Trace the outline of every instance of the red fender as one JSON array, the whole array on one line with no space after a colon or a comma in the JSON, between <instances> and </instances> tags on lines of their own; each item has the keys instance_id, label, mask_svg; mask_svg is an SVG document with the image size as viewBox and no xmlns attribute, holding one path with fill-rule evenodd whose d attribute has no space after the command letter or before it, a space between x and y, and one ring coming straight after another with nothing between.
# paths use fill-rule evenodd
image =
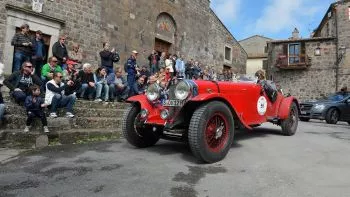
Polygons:
<instances>
[{"instance_id":1,"label":"red fender","mask_svg":"<svg viewBox=\"0 0 350 197\"><path fill-rule=\"evenodd\" d=\"M205 94L201 94L195 97L190 100L192 102L202 102L210 100L216 100L214 99L222 100L222 99L226 101L227 102L229 106L228 107L232 109L237 115L238 118L243 125L248 129L252 130L252 126L251 128L242 118L232 106L233 105L229 102L218 93L209 93Z\"/></svg>"},{"instance_id":2,"label":"red fender","mask_svg":"<svg viewBox=\"0 0 350 197\"><path fill-rule=\"evenodd\" d=\"M145 109L150 110L152 109L152 106L150 102L148 101L146 96L144 95L135 95L137 96L133 96L127 99L127 102L132 103L139 103L141 107L141 109Z\"/></svg>"},{"instance_id":3,"label":"red fender","mask_svg":"<svg viewBox=\"0 0 350 197\"><path fill-rule=\"evenodd\" d=\"M289 116L291 106L294 101L297 105L299 109L299 104L296 98L292 97L287 97L285 98L284 98L280 104L278 114L279 119L282 119L283 120L288 118Z\"/></svg>"}]
</instances>

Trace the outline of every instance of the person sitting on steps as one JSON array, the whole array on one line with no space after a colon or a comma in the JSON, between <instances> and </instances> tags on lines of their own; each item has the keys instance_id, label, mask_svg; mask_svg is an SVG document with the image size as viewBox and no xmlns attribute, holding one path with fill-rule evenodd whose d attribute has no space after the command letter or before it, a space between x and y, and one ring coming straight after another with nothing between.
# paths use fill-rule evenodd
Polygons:
<instances>
[{"instance_id":1,"label":"person sitting on steps","mask_svg":"<svg viewBox=\"0 0 350 197\"><path fill-rule=\"evenodd\" d=\"M73 111L73 107L75 103L76 97L75 93L68 96L64 95L64 91L67 85L69 86L73 85L74 82L70 80L65 85L62 81L63 76L62 73L58 72L53 74L53 79L49 81L46 85L45 102L47 105L51 105L51 110L50 117L52 118L56 118L57 116L57 108L61 108L65 107L67 111L66 112L66 117L71 118L75 117L74 116Z\"/></svg>"},{"instance_id":2,"label":"person sitting on steps","mask_svg":"<svg viewBox=\"0 0 350 197\"><path fill-rule=\"evenodd\" d=\"M25 107L27 112L27 117L26 126L24 130L24 132L29 132L30 128L31 125L35 117L36 117L40 118L43 126L44 130L45 133L49 133L48 125L45 113L43 109L48 106L46 105L48 104L44 104L44 99L40 97L40 87L36 85L30 87L30 89L31 95L26 97L25 103Z\"/></svg>"}]
</instances>

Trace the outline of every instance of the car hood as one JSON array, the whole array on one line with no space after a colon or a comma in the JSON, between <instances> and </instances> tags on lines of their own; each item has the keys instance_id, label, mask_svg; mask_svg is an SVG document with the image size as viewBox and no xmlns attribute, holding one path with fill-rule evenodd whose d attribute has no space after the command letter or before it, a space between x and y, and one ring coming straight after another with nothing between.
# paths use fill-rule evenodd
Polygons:
<instances>
[{"instance_id":1,"label":"car hood","mask_svg":"<svg viewBox=\"0 0 350 197\"><path fill-rule=\"evenodd\" d=\"M338 103L338 101L323 100L314 100L310 101L307 101L300 104L313 104L311 105L320 104L331 104Z\"/></svg>"}]
</instances>

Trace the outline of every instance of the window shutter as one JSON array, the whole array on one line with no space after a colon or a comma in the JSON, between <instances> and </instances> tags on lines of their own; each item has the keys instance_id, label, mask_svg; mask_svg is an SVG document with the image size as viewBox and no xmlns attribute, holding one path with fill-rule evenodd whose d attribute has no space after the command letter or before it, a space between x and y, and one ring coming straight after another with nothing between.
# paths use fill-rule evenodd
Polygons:
<instances>
[{"instance_id":1,"label":"window shutter","mask_svg":"<svg viewBox=\"0 0 350 197\"><path fill-rule=\"evenodd\" d=\"M289 56L288 55L288 44L283 44L283 55Z\"/></svg>"}]
</instances>

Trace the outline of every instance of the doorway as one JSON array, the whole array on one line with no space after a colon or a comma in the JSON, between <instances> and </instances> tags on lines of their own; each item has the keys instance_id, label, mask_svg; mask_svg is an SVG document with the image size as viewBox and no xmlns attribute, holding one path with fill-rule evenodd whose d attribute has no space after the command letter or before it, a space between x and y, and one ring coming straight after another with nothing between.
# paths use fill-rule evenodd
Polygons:
<instances>
[{"instance_id":1,"label":"doorway","mask_svg":"<svg viewBox=\"0 0 350 197\"><path fill-rule=\"evenodd\" d=\"M162 39L155 38L155 46L154 48L158 53L160 56L162 52L165 52L168 56L171 45L171 43L161 40Z\"/></svg>"}]
</instances>

